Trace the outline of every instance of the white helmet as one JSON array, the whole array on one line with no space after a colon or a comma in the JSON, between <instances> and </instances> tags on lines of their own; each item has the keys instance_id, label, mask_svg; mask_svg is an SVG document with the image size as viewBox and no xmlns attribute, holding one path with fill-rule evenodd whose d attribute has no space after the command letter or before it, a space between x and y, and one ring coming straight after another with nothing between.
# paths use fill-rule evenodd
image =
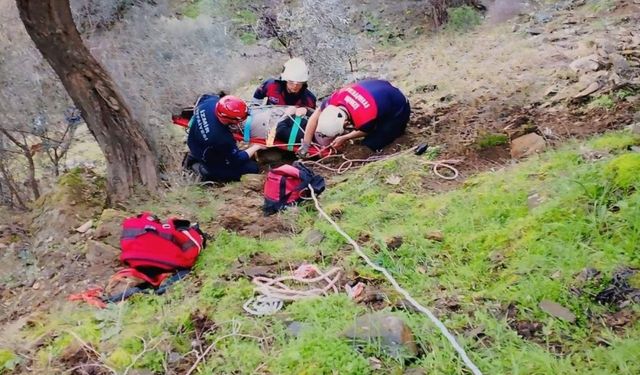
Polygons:
<instances>
[{"instance_id":1,"label":"white helmet","mask_svg":"<svg viewBox=\"0 0 640 375\"><path fill-rule=\"evenodd\" d=\"M344 130L344 124L347 119L347 115L344 110L337 106L329 105L324 109L323 109L319 117L316 132L320 133L326 137L335 137L341 134Z\"/></svg>"},{"instance_id":2,"label":"white helmet","mask_svg":"<svg viewBox=\"0 0 640 375\"><path fill-rule=\"evenodd\" d=\"M281 75L281 80L286 81L303 82L307 82L309 77L308 69L306 64L303 59L297 58L292 58L285 63Z\"/></svg>"}]
</instances>

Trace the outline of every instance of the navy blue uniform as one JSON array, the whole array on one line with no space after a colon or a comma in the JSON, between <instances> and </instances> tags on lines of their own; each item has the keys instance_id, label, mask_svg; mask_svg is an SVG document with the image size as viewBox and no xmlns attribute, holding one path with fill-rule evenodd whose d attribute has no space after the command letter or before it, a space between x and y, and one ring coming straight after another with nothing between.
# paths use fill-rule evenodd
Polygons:
<instances>
[{"instance_id":1,"label":"navy blue uniform","mask_svg":"<svg viewBox=\"0 0 640 375\"><path fill-rule=\"evenodd\" d=\"M259 173L258 165L252 160L246 152L239 149L233 136L227 125L222 124L215 115L214 110L220 96L207 95L201 98L194 112L187 140L191 158L190 164L200 163L199 171L204 181L214 181L221 182L238 181L243 174L254 173Z\"/></svg>"},{"instance_id":2,"label":"navy blue uniform","mask_svg":"<svg viewBox=\"0 0 640 375\"><path fill-rule=\"evenodd\" d=\"M331 105L344 107L347 111L356 130L364 131L367 135L361 143L375 151L382 149L404 133L411 112L408 100L400 90L387 81L383 80L364 80L344 87L334 92L323 104L322 108Z\"/></svg>"},{"instance_id":3,"label":"navy blue uniform","mask_svg":"<svg viewBox=\"0 0 640 375\"><path fill-rule=\"evenodd\" d=\"M269 79L262 83L256 90L253 95L254 99L263 99L267 96L267 104L272 105L290 105L299 107L316 108L316 97L307 87L306 82L298 93L289 93L286 89L286 81L277 80L273 79Z\"/></svg>"}]
</instances>

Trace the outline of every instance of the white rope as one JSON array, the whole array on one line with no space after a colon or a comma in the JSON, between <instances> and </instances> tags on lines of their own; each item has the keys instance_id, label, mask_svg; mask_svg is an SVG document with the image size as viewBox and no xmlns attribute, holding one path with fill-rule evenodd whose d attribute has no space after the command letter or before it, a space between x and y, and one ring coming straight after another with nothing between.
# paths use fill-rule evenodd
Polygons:
<instances>
[{"instance_id":1,"label":"white rope","mask_svg":"<svg viewBox=\"0 0 640 375\"><path fill-rule=\"evenodd\" d=\"M338 290L336 285L339 281L341 277L341 268L335 267L325 272L316 271L317 277L282 276L275 278L257 276L252 279L252 283L256 285L255 291L265 296L286 301L294 301L306 298L327 295L332 291L337 294ZM295 289L284 283L287 281L309 286L308 289ZM321 287L315 286L319 284L326 284Z\"/></svg>"},{"instance_id":2,"label":"white rope","mask_svg":"<svg viewBox=\"0 0 640 375\"><path fill-rule=\"evenodd\" d=\"M267 315L271 315L282 309L284 302L280 299L264 295L260 295L250 299L243 305L243 309L247 312L253 315L260 316Z\"/></svg>"},{"instance_id":3,"label":"white rope","mask_svg":"<svg viewBox=\"0 0 640 375\"><path fill-rule=\"evenodd\" d=\"M373 263L361 249L358 244L333 221L330 217L320 206L319 202L311 185L309 185L309 189L316 208L323 217L352 245L359 256L364 259L367 264L374 269L382 273L398 292L418 310L424 314L438 327L441 332L448 340L462 359L465 364L471 371L475 375L483 375L478 368L467 355L465 351L458 343L455 338L448 330L441 321L426 308L416 301L407 291L402 288L391 274L384 268Z\"/></svg>"}]
</instances>

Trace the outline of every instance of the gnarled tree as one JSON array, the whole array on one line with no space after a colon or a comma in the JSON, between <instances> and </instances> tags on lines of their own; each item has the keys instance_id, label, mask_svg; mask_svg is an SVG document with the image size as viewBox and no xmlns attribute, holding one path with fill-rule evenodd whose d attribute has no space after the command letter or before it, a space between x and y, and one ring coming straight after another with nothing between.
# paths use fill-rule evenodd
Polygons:
<instances>
[{"instance_id":1,"label":"gnarled tree","mask_svg":"<svg viewBox=\"0 0 640 375\"><path fill-rule=\"evenodd\" d=\"M135 120L128 105L118 91L115 84L103 67L90 53L84 44L74 22L68 0L16 0L20 15L28 33L38 49L59 77L69 95L80 110L90 130L104 154L107 164L108 193L109 203L123 201L131 192L136 185L142 185L151 190L155 190L158 184L157 159L140 123Z\"/></svg>"}]
</instances>

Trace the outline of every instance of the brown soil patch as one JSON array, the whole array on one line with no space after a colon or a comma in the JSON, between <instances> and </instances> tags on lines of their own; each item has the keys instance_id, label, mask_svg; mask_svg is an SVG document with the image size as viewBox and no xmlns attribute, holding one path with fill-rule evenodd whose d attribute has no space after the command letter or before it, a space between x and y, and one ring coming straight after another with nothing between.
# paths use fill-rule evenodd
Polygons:
<instances>
[{"instance_id":1,"label":"brown soil patch","mask_svg":"<svg viewBox=\"0 0 640 375\"><path fill-rule=\"evenodd\" d=\"M295 232L295 227L284 215L278 214L269 216L265 216L262 209L264 199L261 192L246 190L239 196L237 191L230 190L222 192L218 197L224 201L215 224L229 231L235 232L244 236L258 238L273 238L289 234ZM213 232L216 232L216 228L213 228Z\"/></svg>"}]
</instances>

